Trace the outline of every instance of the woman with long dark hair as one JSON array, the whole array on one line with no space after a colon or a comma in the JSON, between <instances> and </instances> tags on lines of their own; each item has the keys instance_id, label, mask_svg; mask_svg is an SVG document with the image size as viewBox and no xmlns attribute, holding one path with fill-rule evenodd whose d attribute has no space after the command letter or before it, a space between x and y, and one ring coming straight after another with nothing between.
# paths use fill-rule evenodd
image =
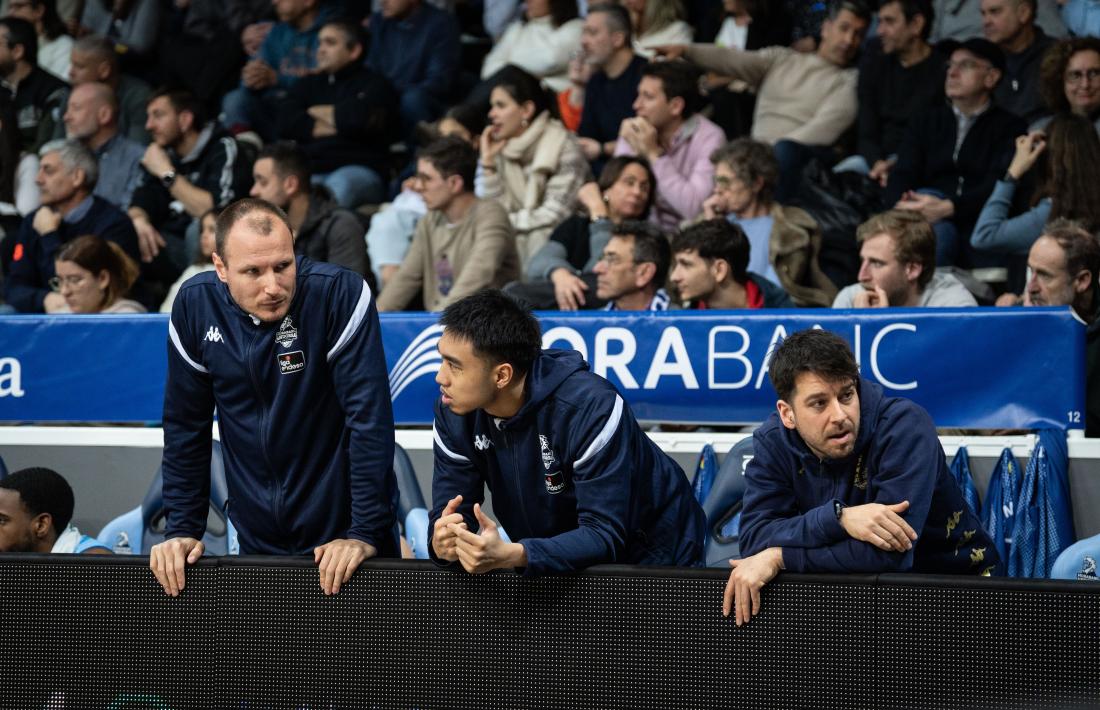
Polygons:
<instances>
[{"instance_id":1,"label":"woman with long dark hair","mask_svg":"<svg viewBox=\"0 0 1100 710\"><path fill-rule=\"evenodd\" d=\"M1042 233L1045 225L1053 219L1066 218L1078 221L1087 229L1094 232L1100 229L1100 203L1097 199L1097 187L1100 183L1100 141L1092 123L1087 117L1075 114L1060 114L1053 119L1044 132L1034 131L1017 139L1016 152L1005 176L996 186L981 213L971 238L971 244L976 249L999 252L1026 253ZM1008 218L1019 181L1038 163L1037 187L1031 197L1029 209L1014 217Z\"/></svg>"},{"instance_id":2,"label":"woman with long dark hair","mask_svg":"<svg viewBox=\"0 0 1100 710\"><path fill-rule=\"evenodd\" d=\"M521 70L512 68L491 91L490 125L483 131L480 141L480 161L483 175L482 196L500 201L508 211L516 234L516 241L522 265L547 241L552 230L572 213L578 190L589 179L590 170L576 139L552 113L550 97L536 78Z\"/></svg>"}]
</instances>

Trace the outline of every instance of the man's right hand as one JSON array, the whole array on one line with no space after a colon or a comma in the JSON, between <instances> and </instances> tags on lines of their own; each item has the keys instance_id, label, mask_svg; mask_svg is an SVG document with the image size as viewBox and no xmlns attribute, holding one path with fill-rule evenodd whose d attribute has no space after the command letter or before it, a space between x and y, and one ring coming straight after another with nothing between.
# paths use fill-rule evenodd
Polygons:
<instances>
[{"instance_id":1,"label":"man's right hand","mask_svg":"<svg viewBox=\"0 0 1100 710\"><path fill-rule=\"evenodd\" d=\"M168 539L150 549L150 568L157 580L169 596L178 596L185 585L185 567L198 561L205 549L204 544L199 540L187 537Z\"/></svg>"},{"instance_id":2,"label":"man's right hand","mask_svg":"<svg viewBox=\"0 0 1100 710\"><path fill-rule=\"evenodd\" d=\"M875 162L870 171L869 176L872 180L876 181L881 187L885 188L887 184L890 171L897 160L891 160L883 159Z\"/></svg>"},{"instance_id":3,"label":"man's right hand","mask_svg":"<svg viewBox=\"0 0 1100 710\"><path fill-rule=\"evenodd\" d=\"M432 545L437 557L442 560L449 561L458 561L457 544L457 535L447 526L454 524L463 529L467 528L463 516L457 512L457 508L462 502L462 496L458 495L447 503L440 516L435 522L433 528Z\"/></svg>"},{"instance_id":4,"label":"man's right hand","mask_svg":"<svg viewBox=\"0 0 1100 710\"><path fill-rule=\"evenodd\" d=\"M602 150L602 144L594 139L585 137L578 137L577 141L586 159L590 162L594 161L601 156Z\"/></svg>"},{"instance_id":5,"label":"man's right hand","mask_svg":"<svg viewBox=\"0 0 1100 710\"><path fill-rule=\"evenodd\" d=\"M904 552L911 549L918 536L915 531L901 516L909 507L909 501L903 501L897 504L887 505L875 503L843 508L840 520L841 525L852 538L866 542L886 551Z\"/></svg>"},{"instance_id":6,"label":"man's right hand","mask_svg":"<svg viewBox=\"0 0 1100 710\"><path fill-rule=\"evenodd\" d=\"M244 28L241 34L241 40L242 48L247 56L254 56L257 52L273 26L274 22L269 21L250 24Z\"/></svg>"},{"instance_id":7,"label":"man's right hand","mask_svg":"<svg viewBox=\"0 0 1100 710\"><path fill-rule=\"evenodd\" d=\"M705 199L702 205L704 219L709 220L720 218L725 216L728 211L725 199L717 193L713 193Z\"/></svg>"},{"instance_id":8,"label":"man's right hand","mask_svg":"<svg viewBox=\"0 0 1100 710\"><path fill-rule=\"evenodd\" d=\"M32 227L36 233L42 236L57 230L62 222L62 218L59 212L51 207L45 206L41 206L35 213L32 223Z\"/></svg>"},{"instance_id":9,"label":"man's right hand","mask_svg":"<svg viewBox=\"0 0 1100 710\"><path fill-rule=\"evenodd\" d=\"M551 281L554 287L555 297L559 310L566 311L577 311L586 303L584 294L588 287L584 281L565 268L557 268L551 274Z\"/></svg>"},{"instance_id":10,"label":"man's right hand","mask_svg":"<svg viewBox=\"0 0 1100 710\"><path fill-rule=\"evenodd\" d=\"M888 297L883 288L876 286L871 290L865 289L854 294L852 308L884 308L890 306Z\"/></svg>"},{"instance_id":11,"label":"man's right hand","mask_svg":"<svg viewBox=\"0 0 1100 710\"><path fill-rule=\"evenodd\" d=\"M141 258L143 262L148 263L154 259L161 249L166 246L166 242L157 230L151 225L149 221L143 218L133 218L132 222L138 237L138 243Z\"/></svg>"}]
</instances>

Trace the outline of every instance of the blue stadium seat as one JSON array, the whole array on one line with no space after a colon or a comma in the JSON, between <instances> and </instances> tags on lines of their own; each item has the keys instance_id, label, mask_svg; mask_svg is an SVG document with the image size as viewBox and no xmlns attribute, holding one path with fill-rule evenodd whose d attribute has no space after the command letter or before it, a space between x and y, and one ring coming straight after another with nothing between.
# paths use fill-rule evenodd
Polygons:
<instances>
[{"instance_id":1,"label":"blue stadium seat","mask_svg":"<svg viewBox=\"0 0 1100 710\"><path fill-rule=\"evenodd\" d=\"M9 472L4 461L2 457L0 457L0 479L6 478Z\"/></svg>"},{"instance_id":2,"label":"blue stadium seat","mask_svg":"<svg viewBox=\"0 0 1100 710\"><path fill-rule=\"evenodd\" d=\"M1064 550L1057 558L1052 567L1050 575L1051 579L1069 579L1095 582L1100 581L1100 572L1097 568L1100 557L1100 534L1079 541Z\"/></svg>"},{"instance_id":3,"label":"blue stadium seat","mask_svg":"<svg viewBox=\"0 0 1100 710\"><path fill-rule=\"evenodd\" d=\"M728 559L740 556L739 543L739 526L742 501L745 490L744 469L753 454L753 440L750 435L733 446L723 461L715 477L712 487L703 504L707 522L707 532L704 557L706 566L728 568Z\"/></svg>"},{"instance_id":4,"label":"blue stadium seat","mask_svg":"<svg viewBox=\"0 0 1100 710\"><path fill-rule=\"evenodd\" d=\"M163 507L162 486L162 471L159 466L141 505L111 521L102 529L97 537L118 554L148 554L152 546L163 541L166 524ZM236 532L226 514L228 494L220 441L214 441L212 446L210 502L206 531L202 540L209 555L237 554L238 549Z\"/></svg>"},{"instance_id":5,"label":"blue stadium seat","mask_svg":"<svg viewBox=\"0 0 1100 710\"><path fill-rule=\"evenodd\" d=\"M399 444L395 444L394 462L393 466L399 491L398 508L398 519L403 525L404 536L416 559L428 559L427 539L429 513L410 458L405 450Z\"/></svg>"}]
</instances>

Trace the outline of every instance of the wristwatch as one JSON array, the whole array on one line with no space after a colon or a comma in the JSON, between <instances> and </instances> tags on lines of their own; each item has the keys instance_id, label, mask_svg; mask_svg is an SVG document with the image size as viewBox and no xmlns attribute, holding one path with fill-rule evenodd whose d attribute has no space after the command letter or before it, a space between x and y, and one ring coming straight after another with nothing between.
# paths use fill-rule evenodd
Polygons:
<instances>
[{"instance_id":1,"label":"wristwatch","mask_svg":"<svg viewBox=\"0 0 1100 710\"><path fill-rule=\"evenodd\" d=\"M166 189L170 189L176 181L177 174L174 170L170 170L161 175L160 180L162 184Z\"/></svg>"},{"instance_id":2,"label":"wristwatch","mask_svg":"<svg viewBox=\"0 0 1100 710\"><path fill-rule=\"evenodd\" d=\"M845 506L842 502L838 500L834 500L834 512L837 520L839 521L841 518L843 510Z\"/></svg>"}]
</instances>

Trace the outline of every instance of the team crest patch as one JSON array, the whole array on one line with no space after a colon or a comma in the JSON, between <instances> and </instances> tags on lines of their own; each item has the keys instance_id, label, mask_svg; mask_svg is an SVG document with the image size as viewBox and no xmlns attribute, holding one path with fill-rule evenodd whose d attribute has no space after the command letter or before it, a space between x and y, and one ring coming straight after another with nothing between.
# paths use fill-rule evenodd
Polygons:
<instances>
[{"instance_id":1,"label":"team crest patch","mask_svg":"<svg viewBox=\"0 0 1100 710\"><path fill-rule=\"evenodd\" d=\"M288 316L283 320L275 337L276 341L284 348L290 347L295 341L297 337L297 331L294 326L291 318Z\"/></svg>"},{"instance_id":2,"label":"team crest patch","mask_svg":"<svg viewBox=\"0 0 1100 710\"><path fill-rule=\"evenodd\" d=\"M557 462L552 449L549 444L548 438L545 435L539 434L539 438L541 453L541 459L545 470L544 481L547 491L552 494L556 494L562 491L565 486L564 476L560 469L556 470L551 470Z\"/></svg>"},{"instance_id":3,"label":"team crest patch","mask_svg":"<svg viewBox=\"0 0 1100 710\"><path fill-rule=\"evenodd\" d=\"M305 367L304 353L301 350L278 354L276 357L279 364L281 374L288 374L300 371Z\"/></svg>"}]
</instances>

